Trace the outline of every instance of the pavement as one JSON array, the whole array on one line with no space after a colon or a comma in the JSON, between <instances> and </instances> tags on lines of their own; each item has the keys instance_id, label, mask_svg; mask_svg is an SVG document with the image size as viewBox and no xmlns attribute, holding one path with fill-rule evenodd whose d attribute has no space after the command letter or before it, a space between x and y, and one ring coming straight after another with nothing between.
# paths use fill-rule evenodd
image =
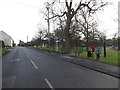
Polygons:
<instances>
[{"instance_id":1,"label":"pavement","mask_svg":"<svg viewBox=\"0 0 120 90\"><path fill-rule=\"evenodd\" d=\"M107 47L106 50L109 51L116 52L120 52L120 50L113 50L109 49L113 47Z\"/></svg>"},{"instance_id":2,"label":"pavement","mask_svg":"<svg viewBox=\"0 0 120 90\"><path fill-rule=\"evenodd\" d=\"M76 64L81 66L84 67L97 71L110 75L115 77L120 78L120 71L119 73L120 67L109 64L104 63L91 60L83 59L84 58L79 58L75 56L66 55L54 52L52 52L49 54L48 51L44 50L39 50L35 48L31 48L33 49L41 52L41 51L47 54L60 58L62 59L60 60L63 60Z\"/></svg>"},{"instance_id":3,"label":"pavement","mask_svg":"<svg viewBox=\"0 0 120 90\"><path fill-rule=\"evenodd\" d=\"M88 68L82 66L74 63L71 63L70 60L72 61L72 58L75 58L69 56L57 54L53 53L49 54L45 51L23 47L17 47L7 54L3 56L2 61L2 88L49 88L50 90L54 90L57 88L118 88L118 83L119 79L116 77Z\"/></svg>"}]
</instances>

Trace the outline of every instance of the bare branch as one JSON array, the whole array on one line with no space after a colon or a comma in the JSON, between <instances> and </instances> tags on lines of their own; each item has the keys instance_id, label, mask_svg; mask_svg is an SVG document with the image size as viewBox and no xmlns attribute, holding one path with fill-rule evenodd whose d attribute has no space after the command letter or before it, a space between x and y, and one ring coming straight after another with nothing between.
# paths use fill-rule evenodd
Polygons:
<instances>
[{"instance_id":1,"label":"bare branch","mask_svg":"<svg viewBox=\"0 0 120 90\"><path fill-rule=\"evenodd\" d=\"M69 8L68 3L68 1L66 0L65 1L67 9Z\"/></svg>"},{"instance_id":2,"label":"bare branch","mask_svg":"<svg viewBox=\"0 0 120 90\"><path fill-rule=\"evenodd\" d=\"M73 0L71 0L70 3L70 9L72 6Z\"/></svg>"},{"instance_id":3,"label":"bare branch","mask_svg":"<svg viewBox=\"0 0 120 90\"><path fill-rule=\"evenodd\" d=\"M89 13L95 13L93 12L97 11L103 7L109 4L107 3L109 2L107 2L103 4L103 3L95 9L92 8L97 5L93 5L91 8L89 5L91 2L91 0L86 4L81 2L83 0L81 0L77 8L74 13L75 14L76 14L78 10L82 7L87 7L89 9Z\"/></svg>"},{"instance_id":4,"label":"bare branch","mask_svg":"<svg viewBox=\"0 0 120 90\"><path fill-rule=\"evenodd\" d=\"M61 15L53 15L55 16L48 18L51 19L52 19L56 17L62 17L67 13L65 12Z\"/></svg>"}]
</instances>

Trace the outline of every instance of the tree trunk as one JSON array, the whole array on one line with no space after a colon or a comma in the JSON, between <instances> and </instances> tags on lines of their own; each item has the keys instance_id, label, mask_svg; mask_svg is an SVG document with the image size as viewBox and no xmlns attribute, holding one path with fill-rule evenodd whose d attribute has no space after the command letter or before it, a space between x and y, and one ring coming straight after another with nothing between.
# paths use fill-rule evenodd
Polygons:
<instances>
[{"instance_id":1,"label":"tree trunk","mask_svg":"<svg viewBox=\"0 0 120 90\"><path fill-rule=\"evenodd\" d=\"M65 31L64 35L65 33L65 52L68 52L69 54L71 46L70 37L70 31L69 33L70 28L71 20L68 16L65 28L64 32Z\"/></svg>"},{"instance_id":2,"label":"tree trunk","mask_svg":"<svg viewBox=\"0 0 120 90\"><path fill-rule=\"evenodd\" d=\"M118 50L120 50L120 37L118 37L118 44L117 47L118 45Z\"/></svg>"}]
</instances>

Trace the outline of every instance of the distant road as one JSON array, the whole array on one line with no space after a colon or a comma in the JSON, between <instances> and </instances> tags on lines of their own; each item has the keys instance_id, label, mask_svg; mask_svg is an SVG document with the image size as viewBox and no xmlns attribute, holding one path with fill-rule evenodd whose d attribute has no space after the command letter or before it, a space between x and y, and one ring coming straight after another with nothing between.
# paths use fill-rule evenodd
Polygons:
<instances>
[{"instance_id":1,"label":"distant road","mask_svg":"<svg viewBox=\"0 0 120 90\"><path fill-rule=\"evenodd\" d=\"M39 52L33 50L25 47L17 47L11 52L4 56L2 61L3 61L3 84L3 88L50 88L53 90L53 88L118 88L118 78L113 77L87 68L78 66L78 65L68 62L65 61L55 57Z\"/></svg>"}]
</instances>

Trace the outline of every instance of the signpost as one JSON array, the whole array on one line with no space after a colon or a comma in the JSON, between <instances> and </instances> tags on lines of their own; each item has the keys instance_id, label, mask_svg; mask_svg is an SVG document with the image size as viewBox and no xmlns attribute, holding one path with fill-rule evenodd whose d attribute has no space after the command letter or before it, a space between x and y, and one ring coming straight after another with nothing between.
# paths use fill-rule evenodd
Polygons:
<instances>
[{"instance_id":1,"label":"signpost","mask_svg":"<svg viewBox=\"0 0 120 90\"><path fill-rule=\"evenodd\" d=\"M76 56L78 54L79 56L81 52L82 54L83 50L79 49L76 49L75 52Z\"/></svg>"},{"instance_id":2,"label":"signpost","mask_svg":"<svg viewBox=\"0 0 120 90\"><path fill-rule=\"evenodd\" d=\"M99 59L100 59L101 49L102 48L95 48L96 58Z\"/></svg>"}]
</instances>

